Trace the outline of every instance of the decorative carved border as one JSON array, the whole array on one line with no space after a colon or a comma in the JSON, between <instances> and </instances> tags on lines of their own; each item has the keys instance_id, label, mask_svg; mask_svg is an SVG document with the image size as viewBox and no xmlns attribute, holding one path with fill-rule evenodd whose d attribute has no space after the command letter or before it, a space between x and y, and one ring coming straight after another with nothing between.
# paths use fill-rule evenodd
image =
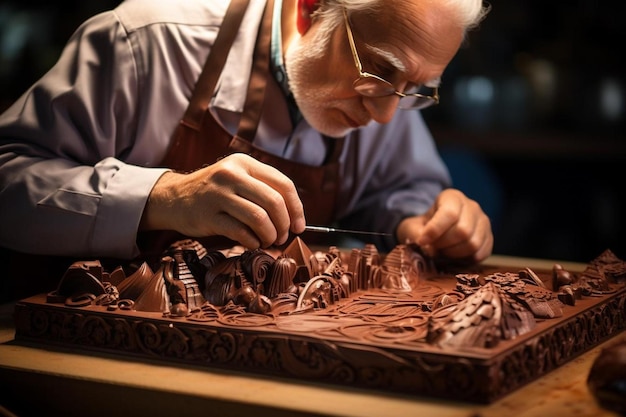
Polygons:
<instances>
[{"instance_id":1,"label":"decorative carved border","mask_svg":"<svg viewBox=\"0 0 626 417\"><path fill-rule=\"evenodd\" d=\"M239 316L238 326L229 326L227 322L209 324L185 319L165 318L156 313L108 311L103 307L70 308L46 303L44 295L32 297L15 304L16 340L111 353L119 355L271 375L318 382L478 403L492 402L554 369L626 328L626 288L622 285L616 293L598 298L596 303L572 317L552 323L529 337L519 337L495 349L487 349L464 355L454 351L423 349L407 346L377 346L373 344L357 344L350 340L330 340L317 336L262 330L263 320L274 320L260 315ZM243 325L248 317L250 326Z\"/></svg>"}]
</instances>

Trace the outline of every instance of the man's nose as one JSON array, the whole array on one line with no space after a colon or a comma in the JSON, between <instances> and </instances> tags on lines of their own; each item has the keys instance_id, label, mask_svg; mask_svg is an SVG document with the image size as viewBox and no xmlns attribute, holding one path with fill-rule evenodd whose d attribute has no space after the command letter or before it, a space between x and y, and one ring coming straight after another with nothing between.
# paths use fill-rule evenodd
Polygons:
<instances>
[{"instance_id":1,"label":"man's nose","mask_svg":"<svg viewBox=\"0 0 626 417\"><path fill-rule=\"evenodd\" d=\"M373 120L379 123L384 124L391 121L397 109L399 97L395 95L384 97L363 97L363 104L366 109Z\"/></svg>"}]
</instances>

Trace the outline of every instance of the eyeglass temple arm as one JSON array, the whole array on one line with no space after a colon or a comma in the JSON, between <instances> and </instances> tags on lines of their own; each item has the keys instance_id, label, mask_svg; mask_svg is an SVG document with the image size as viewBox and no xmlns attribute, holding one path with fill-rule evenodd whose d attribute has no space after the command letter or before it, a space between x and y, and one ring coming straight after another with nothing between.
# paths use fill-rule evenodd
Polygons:
<instances>
[{"instance_id":1,"label":"eyeglass temple arm","mask_svg":"<svg viewBox=\"0 0 626 417\"><path fill-rule=\"evenodd\" d=\"M349 21L346 9L343 7L343 13L345 21L346 29L347 34L352 54L355 65L358 69L360 74L363 72L362 65L356 51L355 43L352 32L350 28Z\"/></svg>"}]
</instances>

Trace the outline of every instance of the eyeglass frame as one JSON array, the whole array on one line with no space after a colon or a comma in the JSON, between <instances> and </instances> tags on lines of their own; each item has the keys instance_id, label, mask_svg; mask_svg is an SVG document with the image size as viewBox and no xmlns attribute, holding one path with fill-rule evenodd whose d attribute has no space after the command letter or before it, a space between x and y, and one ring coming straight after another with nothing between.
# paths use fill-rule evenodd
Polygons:
<instances>
[{"instance_id":1,"label":"eyeglass frame","mask_svg":"<svg viewBox=\"0 0 626 417\"><path fill-rule=\"evenodd\" d=\"M355 65L359 73L359 77L353 81L353 87L357 93L365 97L377 98L388 97L394 95L398 95L401 99L405 97L414 97L428 100L421 102L416 100L416 104L421 103L415 106L403 107L399 106L399 108L405 110L420 110L435 105L439 104L440 99L439 92L439 87L432 87L434 91L433 95L427 95L419 93L405 93L398 91L392 83L377 75L364 71L356 47L353 34L346 9L343 7L343 13L346 26L346 30L350 47ZM358 91L355 85L360 81L368 78L371 79L377 80L389 86L390 88L389 94L381 95L367 95L360 91Z\"/></svg>"}]
</instances>

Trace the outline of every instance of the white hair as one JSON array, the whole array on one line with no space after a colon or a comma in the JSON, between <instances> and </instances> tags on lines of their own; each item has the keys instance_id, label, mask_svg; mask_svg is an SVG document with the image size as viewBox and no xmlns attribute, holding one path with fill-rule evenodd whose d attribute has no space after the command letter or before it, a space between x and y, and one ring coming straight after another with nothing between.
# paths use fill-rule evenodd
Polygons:
<instances>
[{"instance_id":1,"label":"white hair","mask_svg":"<svg viewBox=\"0 0 626 417\"><path fill-rule=\"evenodd\" d=\"M489 11L490 7L488 4L484 4L482 0L441 0L455 11L456 11L459 22L464 28L466 32L478 26Z\"/></svg>"},{"instance_id":2,"label":"white hair","mask_svg":"<svg viewBox=\"0 0 626 417\"><path fill-rule=\"evenodd\" d=\"M326 45L329 40L330 34L335 28L343 22L343 7L350 13L362 11L372 11L374 12L382 10L388 1L399 1L397 0L320 0L321 4L313 16L313 18L321 18L321 24L322 26L318 32L318 39L316 39L316 44L321 46ZM490 5L483 4L483 0L433 0L439 1L448 6L456 15L455 17L466 32L478 26L489 11ZM420 1L418 0L406 0L409 1Z\"/></svg>"}]
</instances>

